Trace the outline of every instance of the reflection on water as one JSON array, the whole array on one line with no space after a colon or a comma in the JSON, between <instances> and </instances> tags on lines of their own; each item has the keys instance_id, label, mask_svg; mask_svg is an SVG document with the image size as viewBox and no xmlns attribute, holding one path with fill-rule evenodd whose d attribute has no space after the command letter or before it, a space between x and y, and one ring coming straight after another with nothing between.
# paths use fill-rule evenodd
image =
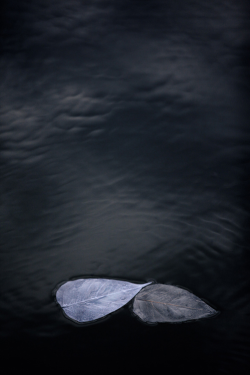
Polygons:
<instances>
[{"instance_id":1,"label":"reflection on water","mask_svg":"<svg viewBox=\"0 0 250 375\"><path fill-rule=\"evenodd\" d=\"M247 76L248 10L246 4L223 0L212 5L205 2L122 2L109 1L44 3L37 0L6 4L1 63L1 194L2 198L1 213L1 335L12 349L15 341L30 349L34 342L46 354L46 346L73 356L85 349L99 351L104 347L117 352L127 350L131 358L135 349L156 355L163 350L166 335L172 344L168 359L173 361L177 354L190 365L198 352L205 365L212 358L209 369L229 374L232 368L248 369L247 353L249 349L249 292L247 223L249 219L248 192L248 89ZM60 282L80 275L114 277L142 282L152 277L159 282L186 287L198 296L211 302L223 314L209 321L194 325L147 327L132 319L126 309L106 322L78 331L60 313L51 296L52 289ZM69 354L63 345L67 340L73 348Z\"/></svg>"}]
</instances>

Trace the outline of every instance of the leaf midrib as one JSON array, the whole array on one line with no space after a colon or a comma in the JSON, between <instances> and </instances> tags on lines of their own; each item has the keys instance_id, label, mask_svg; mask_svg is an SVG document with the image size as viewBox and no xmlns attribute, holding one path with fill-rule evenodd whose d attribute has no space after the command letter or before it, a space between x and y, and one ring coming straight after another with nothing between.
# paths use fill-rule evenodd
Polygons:
<instances>
[{"instance_id":1,"label":"leaf midrib","mask_svg":"<svg viewBox=\"0 0 250 375\"><path fill-rule=\"evenodd\" d=\"M203 311L203 309L193 308L188 307L175 304L167 303L160 302L151 300L148 300L138 299L138 301L142 301L147 302L155 303L167 305L170 305L183 308L195 310L199 310Z\"/></svg>"},{"instance_id":2,"label":"leaf midrib","mask_svg":"<svg viewBox=\"0 0 250 375\"><path fill-rule=\"evenodd\" d=\"M82 304L80 303L85 303L92 300L98 299L112 295L119 293L121 293L121 291L116 291L118 292L111 293L104 295L92 298L90 298L84 301L77 302L70 304L62 306L62 308L69 307L73 305ZM125 292L136 289L139 289L135 287L130 289L125 290ZM148 285L147 283L145 286Z\"/></svg>"}]
</instances>

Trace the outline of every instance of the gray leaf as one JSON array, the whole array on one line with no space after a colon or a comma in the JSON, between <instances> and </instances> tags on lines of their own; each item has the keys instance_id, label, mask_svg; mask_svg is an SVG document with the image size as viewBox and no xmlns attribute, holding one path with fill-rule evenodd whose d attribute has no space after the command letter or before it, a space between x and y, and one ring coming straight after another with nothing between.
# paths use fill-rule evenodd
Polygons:
<instances>
[{"instance_id":1,"label":"gray leaf","mask_svg":"<svg viewBox=\"0 0 250 375\"><path fill-rule=\"evenodd\" d=\"M57 301L63 309L66 315L70 318L80 323L92 321L101 318L122 307L128 302L144 287L152 283L149 283L144 284L136 284L124 281L104 279L94 279L90 278L88 279L80 279L69 281L64 284L57 290L56 295Z\"/></svg>"},{"instance_id":2,"label":"gray leaf","mask_svg":"<svg viewBox=\"0 0 250 375\"><path fill-rule=\"evenodd\" d=\"M153 284L142 290L136 297L133 304L133 312L145 322L180 322L203 318L212 316L219 313L193 294L184 289L171 285L157 284Z\"/></svg>"}]
</instances>

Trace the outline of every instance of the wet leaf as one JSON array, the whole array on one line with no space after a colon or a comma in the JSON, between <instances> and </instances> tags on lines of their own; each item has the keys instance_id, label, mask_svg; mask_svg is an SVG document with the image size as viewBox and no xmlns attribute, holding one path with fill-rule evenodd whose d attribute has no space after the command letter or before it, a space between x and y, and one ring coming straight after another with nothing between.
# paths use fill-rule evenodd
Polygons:
<instances>
[{"instance_id":1,"label":"wet leaf","mask_svg":"<svg viewBox=\"0 0 250 375\"><path fill-rule=\"evenodd\" d=\"M133 305L133 312L145 322L180 322L209 317L217 314L217 311L193 294L186 290L172 285L154 284L143 289L135 298Z\"/></svg>"},{"instance_id":2,"label":"wet leaf","mask_svg":"<svg viewBox=\"0 0 250 375\"><path fill-rule=\"evenodd\" d=\"M128 302L144 287L151 283L141 284L136 284L124 281L105 279L94 279L90 278L88 279L80 279L69 281L64 284L57 290L56 295L57 302L58 302L67 316L75 321L82 323L92 321L101 318L122 307Z\"/></svg>"}]
</instances>

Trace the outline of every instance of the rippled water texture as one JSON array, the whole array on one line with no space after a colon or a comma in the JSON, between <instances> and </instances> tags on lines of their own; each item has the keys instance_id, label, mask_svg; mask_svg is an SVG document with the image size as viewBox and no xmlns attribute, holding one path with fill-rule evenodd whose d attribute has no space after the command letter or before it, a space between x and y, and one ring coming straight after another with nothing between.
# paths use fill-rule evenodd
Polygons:
<instances>
[{"instance_id":1,"label":"rippled water texture","mask_svg":"<svg viewBox=\"0 0 250 375\"><path fill-rule=\"evenodd\" d=\"M249 369L250 329L249 284L249 171L249 62L249 5L243 1L181 1L112 1L48 0L16 1L9 0L4 7L2 24L0 141L1 145L1 268L0 335L6 349L3 355L11 359L48 358L58 366L59 358L89 358L114 356L130 366L134 358L148 358L148 365L164 362L202 373L243 374ZM145 282L151 278L160 283L178 285L186 288L222 312L217 318L191 324L147 326L136 320L126 307L102 323L84 328L77 327L66 319L52 297L52 291L59 283L80 276L116 278L133 282Z\"/></svg>"}]
</instances>

